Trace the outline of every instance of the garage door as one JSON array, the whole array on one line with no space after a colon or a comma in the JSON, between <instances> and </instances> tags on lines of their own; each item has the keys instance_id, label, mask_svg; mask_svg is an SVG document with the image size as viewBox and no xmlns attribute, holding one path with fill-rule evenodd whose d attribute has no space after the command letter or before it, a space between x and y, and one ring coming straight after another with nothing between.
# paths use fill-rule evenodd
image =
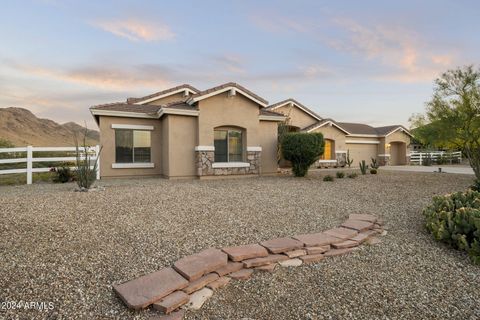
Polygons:
<instances>
[{"instance_id":1,"label":"garage door","mask_svg":"<svg viewBox=\"0 0 480 320\"><path fill-rule=\"evenodd\" d=\"M371 162L371 158L377 158L377 151L378 145L376 144L346 144L347 148L349 151L350 155L350 159L353 159L353 166L358 166L359 162L363 160L368 164L372 163Z\"/></svg>"}]
</instances>

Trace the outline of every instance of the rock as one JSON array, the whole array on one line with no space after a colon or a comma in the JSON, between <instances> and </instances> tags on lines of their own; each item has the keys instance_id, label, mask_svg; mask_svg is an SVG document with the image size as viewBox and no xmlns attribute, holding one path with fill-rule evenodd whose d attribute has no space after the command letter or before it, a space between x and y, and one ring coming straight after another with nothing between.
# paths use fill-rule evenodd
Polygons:
<instances>
[{"instance_id":1,"label":"rock","mask_svg":"<svg viewBox=\"0 0 480 320\"><path fill-rule=\"evenodd\" d=\"M325 233L317 233L313 234L306 234L294 236L294 238L300 241L307 247L313 247L329 245L337 242L341 242L342 240L336 237L334 237Z\"/></svg>"},{"instance_id":2,"label":"rock","mask_svg":"<svg viewBox=\"0 0 480 320\"><path fill-rule=\"evenodd\" d=\"M181 320L184 318L185 314L185 310L179 310L167 315L157 315L150 317L149 316L149 320Z\"/></svg>"},{"instance_id":3,"label":"rock","mask_svg":"<svg viewBox=\"0 0 480 320\"><path fill-rule=\"evenodd\" d=\"M142 276L138 278L119 285L113 285L113 289L126 304L129 307L137 310L144 308L153 303L168 295L176 290L182 289L188 286L188 281L184 279L181 275L171 268L165 268L159 271Z\"/></svg>"},{"instance_id":4,"label":"rock","mask_svg":"<svg viewBox=\"0 0 480 320\"><path fill-rule=\"evenodd\" d=\"M177 309L181 306L185 304L189 301L189 297L185 292L181 291L175 291L161 300L153 304L153 308L162 312L166 314L168 314Z\"/></svg>"},{"instance_id":5,"label":"rock","mask_svg":"<svg viewBox=\"0 0 480 320\"><path fill-rule=\"evenodd\" d=\"M295 250L293 251L285 252L285 256L286 254L290 259L305 255L308 253L304 250Z\"/></svg>"},{"instance_id":6,"label":"rock","mask_svg":"<svg viewBox=\"0 0 480 320\"><path fill-rule=\"evenodd\" d=\"M326 251L330 250L330 245L327 245L325 246L307 247L306 250L307 254L310 255L325 253Z\"/></svg>"},{"instance_id":7,"label":"rock","mask_svg":"<svg viewBox=\"0 0 480 320\"><path fill-rule=\"evenodd\" d=\"M366 221L374 223L378 220L376 216L369 214L350 214L349 217L349 219L356 220Z\"/></svg>"},{"instance_id":8,"label":"rock","mask_svg":"<svg viewBox=\"0 0 480 320\"><path fill-rule=\"evenodd\" d=\"M232 272L234 272L243 269L243 263L241 262L234 262L228 261L227 265L215 271L219 276L223 276Z\"/></svg>"},{"instance_id":9,"label":"rock","mask_svg":"<svg viewBox=\"0 0 480 320\"><path fill-rule=\"evenodd\" d=\"M185 293L190 294L204 287L208 284L219 279L219 275L216 273L210 273L192 282L185 288L183 290Z\"/></svg>"},{"instance_id":10,"label":"rock","mask_svg":"<svg viewBox=\"0 0 480 320\"><path fill-rule=\"evenodd\" d=\"M312 255L306 255L299 258L303 261L303 263L307 264L316 262L320 261L324 259L324 255L322 254L316 254Z\"/></svg>"},{"instance_id":11,"label":"rock","mask_svg":"<svg viewBox=\"0 0 480 320\"><path fill-rule=\"evenodd\" d=\"M325 257L329 257L341 255L349 253L355 249L353 248L347 248L343 249L333 249L329 251L324 254Z\"/></svg>"},{"instance_id":12,"label":"rock","mask_svg":"<svg viewBox=\"0 0 480 320\"><path fill-rule=\"evenodd\" d=\"M251 269L243 269L241 270L240 270L230 274L229 276L234 279L239 280L245 280L250 278L253 272L253 270Z\"/></svg>"},{"instance_id":13,"label":"rock","mask_svg":"<svg viewBox=\"0 0 480 320\"><path fill-rule=\"evenodd\" d=\"M229 258L233 261L240 261L253 258L262 257L268 256L268 252L265 248L258 244L250 244L250 245L222 248L223 251L228 254Z\"/></svg>"},{"instance_id":14,"label":"rock","mask_svg":"<svg viewBox=\"0 0 480 320\"><path fill-rule=\"evenodd\" d=\"M383 230L381 234L379 235L384 236L385 236L389 233L388 232L387 230Z\"/></svg>"},{"instance_id":15,"label":"rock","mask_svg":"<svg viewBox=\"0 0 480 320\"><path fill-rule=\"evenodd\" d=\"M358 242L351 240L347 240L345 241L331 245L334 247L332 248L339 249L350 248L358 246L359 244Z\"/></svg>"},{"instance_id":16,"label":"rock","mask_svg":"<svg viewBox=\"0 0 480 320\"><path fill-rule=\"evenodd\" d=\"M203 305L213 294L213 290L212 290L208 288L204 288L200 290L195 292L189 296L189 302L185 305L185 309L196 310L200 309Z\"/></svg>"},{"instance_id":17,"label":"rock","mask_svg":"<svg viewBox=\"0 0 480 320\"><path fill-rule=\"evenodd\" d=\"M366 231L373 228L374 224L371 222L356 220L355 220L350 219L346 221L341 225L342 227L352 229L361 232Z\"/></svg>"},{"instance_id":18,"label":"rock","mask_svg":"<svg viewBox=\"0 0 480 320\"><path fill-rule=\"evenodd\" d=\"M370 237L376 233L375 231L369 230L368 231L359 233L359 234L354 237L349 240L351 240L355 241L360 244L364 242Z\"/></svg>"},{"instance_id":19,"label":"rock","mask_svg":"<svg viewBox=\"0 0 480 320\"><path fill-rule=\"evenodd\" d=\"M228 255L217 249L210 248L202 251L196 254L191 255L180 259L174 263L174 269L176 270L187 279L190 281L193 281L203 276L203 275L219 269L227 265Z\"/></svg>"},{"instance_id":20,"label":"rock","mask_svg":"<svg viewBox=\"0 0 480 320\"><path fill-rule=\"evenodd\" d=\"M273 273L276 267L276 264L270 264L268 265L260 266L253 268L256 270L268 272Z\"/></svg>"},{"instance_id":21,"label":"rock","mask_svg":"<svg viewBox=\"0 0 480 320\"><path fill-rule=\"evenodd\" d=\"M373 237L369 238L366 242L367 244L372 245L373 245L381 243L381 240L376 237Z\"/></svg>"},{"instance_id":22,"label":"rock","mask_svg":"<svg viewBox=\"0 0 480 320\"><path fill-rule=\"evenodd\" d=\"M287 260L288 258L287 256L280 254L273 254L266 257L250 259L246 260L243 261L244 267L247 268L255 267L275 263L283 260Z\"/></svg>"},{"instance_id":23,"label":"rock","mask_svg":"<svg viewBox=\"0 0 480 320\"><path fill-rule=\"evenodd\" d=\"M355 230L349 229L341 227L337 227L339 228L335 228L325 231L325 233L331 236L342 239L348 239L353 237L357 235L359 233Z\"/></svg>"},{"instance_id":24,"label":"rock","mask_svg":"<svg viewBox=\"0 0 480 320\"><path fill-rule=\"evenodd\" d=\"M266 248L272 253L281 253L294 250L299 249L303 247L303 243L295 239L286 237L284 238L277 238L262 242L260 244Z\"/></svg>"},{"instance_id":25,"label":"rock","mask_svg":"<svg viewBox=\"0 0 480 320\"><path fill-rule=\"evenodd\" d=\"M301 265L302 265L302 260L297 258L293 258L295 259L292 259L281 261L278 263L283 267L297 267Z\"/></svg>"},{"instance_id":26,"label":"rock","mask_svg":"<svg viewBox=\"0 0 480 320\"><path fill-rule=\"evenodd\" d=\"M208 284L207 287L213 290L216 290L225 286L230 282L231 278L227 277L220 277L220 278Z\"/></svg>"}]
</instances>

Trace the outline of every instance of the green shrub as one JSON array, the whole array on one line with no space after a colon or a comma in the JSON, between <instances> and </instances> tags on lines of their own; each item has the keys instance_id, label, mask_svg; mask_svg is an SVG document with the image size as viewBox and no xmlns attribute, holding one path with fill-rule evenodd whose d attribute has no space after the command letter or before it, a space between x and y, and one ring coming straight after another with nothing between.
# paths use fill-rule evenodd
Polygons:
<instances>
[{"instance_id":1,"label":"green shrub","mask_svg":"<svg viewBox=\"0 0 480 320\"><path fill-rule=\"evenodd\" d=\"M480 264L480 192L469 190L465 192L459 192L444 196L437 196L433 198L433 203L425 208L423 212L426 219L426 227L428 231L432 233L436 240L444 242L457 249L466 251L470 256L474 264Z\"/></svg>"},{"instance_id":2,"label":"green shrub","mask_svg":"<svg viewBox=\"0 0 480 320\"><path fill-rule=\"evenodd\" d=\"M288 133L283 136L281 149L284 158L292 163L292 169L295 176L302 177L306 175L310 166L324 153L324 141L322 133Z\"/></svg>"},{"instance_id":3,"label":"green shrub","mask_svg":"<svg viewBox=\"0 0 480 320\"><path fill-rule=\"evenodd\" d=\"M470 187L470 189L475 191L480 192L480 180L475 180L473 184Z\"/></svg>"},{"instance_id":4,"label":"green shrub","mask_svg":"<svg viewBox=\"0 0 480 320\"><path fill-rule=\"evenodd\" d=\"M351 179L355 179L358 175L355 173L351 173L346 176Z\"/></svg>"},{"instance_id":5,"label":"green shrub","mask_svg":"<svg viewBox=\"0 0 480 320\"><path fill-rule=\"evenodd\" d=\"M64 183L69 182L74 180L74 174L69 167L59 167L57 168L53 168L49 171L54 173L54 175L52 179L53 182L60 183Z\"/></svg>"},{"instance_id":6,"label":"green shrub","mask_svg":"<svg viewBox=\"0 0 480 320\"><path fill-rule=\"evenodd\" d=\"M361 173L363 174L361 175L365 175L367 173L368 165L367 166L365 160L362 160L359 164Z\"/></svg>"},{"instance_id":7,"label":"green shrub","mask_svg":"<svg viewBox=\"0 0 480 320\"><path fill-rule=\"evenodd\" d=\"M326 175L323 179L323 181L334 181L334 177L330 175Z\"/></svg>"},{"instance_id":8,"label":"green shrub","mask_svg":"<svg viewBox=\"0 0 480 320\"><path fill-rule=\"evenodd\" d=\"M339 171L337 172L336 173L336 177L340 179L345 177L345 173L340 171Z\"/></svg>"},{"instance_id":9,"label":"green shrub","mask_svg":"<svg viewBox=\"0 0 480 320\"><path fill-rule=\"evenodd\" d=\"M377 169L373 168L370 169L370 174L377 174Z\"/></svg>"}]
</instances>

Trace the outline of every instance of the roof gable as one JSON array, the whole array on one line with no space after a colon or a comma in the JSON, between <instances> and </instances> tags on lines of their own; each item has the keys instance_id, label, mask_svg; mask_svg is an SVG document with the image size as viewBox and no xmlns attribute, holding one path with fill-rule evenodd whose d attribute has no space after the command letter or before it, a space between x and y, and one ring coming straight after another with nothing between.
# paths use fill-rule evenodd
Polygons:
<instances>
[{"instance_id":1,"label":"roof gable","mask_svg":"<svg viewBox=\"0 0 480 320\"><path fill-rule=\"evenodd\" d=\"M331 119L324 119L310 126L303 129L302 130L302 131L309 132L313 131L321 127L328 125L333 126L347 134L351 134L348 131Z\"/></svg>"},{"instance_id":2,"label":"roof gable","mask_svg":"<svg viewBox=\"0 0 480 320\"><path fill-rule=\"evenodd\" d=\"M236 83L230 82L222 85L211 88L197 93L191 96L187 101L187 103L192 104L207 98L226 92L228 92L233 95L237 93L241 94L247 98L253 101L262 107L266 107L268 105L268 101L255 94L249 90Z\"/></svg>"},{"instance_id":3,"label":"roof gable","mask_svg":"<svg viewBox=\"0 0 480 320\"><path fill-rule=\"evenodd\" d=\"M267 107L268 110L274 110L282 107L286 105L290 105L294 106L318 121L322 121L322 117L321 117L313 111L305 106L294 99L293 98L289 98L289 99L284 100L274 104Z\"/></svg>"},{"instance_id":4,"label":"roof gable","mask_svg":"<svg viewBox=\"0 0 480 320\"><path fill-rule=\"evenodd\" d=\"M127 98L127 103L132 104L144 104L170 96L179 93L184 93L185 97L189 95L195 94L199 92L199 90L188 84L183 84L178 86L167 89L153 94L138 98Z\"/></svg>"}]
</instances>

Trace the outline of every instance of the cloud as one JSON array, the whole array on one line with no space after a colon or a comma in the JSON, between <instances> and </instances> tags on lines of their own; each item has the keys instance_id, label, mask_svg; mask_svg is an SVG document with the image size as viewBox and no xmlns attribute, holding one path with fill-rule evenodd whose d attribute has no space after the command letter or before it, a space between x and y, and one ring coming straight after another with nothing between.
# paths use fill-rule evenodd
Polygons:
<instances>
[{"instance_id":1,"label":"cloud","mask_svg":"<svg viewBox=\"0 0 480 320\"><path fill-rule=\"evenodd\" d=\"M380 62L381 66L388 67L379 73L378 78L396 80L404 82L430 81L444 69L453 65L455 56L452 52L439 54L436 49L428 45L428 41L415 32L398 26L382 25L363 25L351 19L337 18L332 21L344 32L334 39L327 39L326 43L331 47L339 51L358 56L367 60Z\"/></svg>"},{"instance_id":2,"label":"cloud","mask_svg":"<svg viewBox=\"0 0 480 320\"><path fill-rule=\"evenodd\" d=\"M227 71L234 74L244 74L246 71L244 65L244 59L239 56L240 55L230 54L223 54L225 55L221 55L215 56L211 59L219 66L217 67L222 68Z\"/></svg>"},{"instance_id":3,"label":"cloud","mask_svg":"<svg viewBox=\"0 0 480 320\"><path fill-rule=\"evenodd\" d=\"M47 78L53 80L64 81L75 84L86 85L91 87L122 91L141 88L152 88L167 87L171 85L172 81L167 77L175 72L169 68L156 65L111 65L89 64L73 68L64 69L34 65L7 60L4 65L16 71L19 71L26 75L44 79Z\"/></svg>"},{"instance_id":4,"label":"cloud","mask_svg":"<svg viewBox=\"0 0 480 320\"><path fill-rule=\"evenodd\" d=\"M156 41L161 41L173 39L175 35L168 26L157 22L151 22L133 18L126 19L100 20L92 22L93 25L105 31L120 37L123 37L132 41L145 41L149 42Z\"/></svg>"}]
</instances>

